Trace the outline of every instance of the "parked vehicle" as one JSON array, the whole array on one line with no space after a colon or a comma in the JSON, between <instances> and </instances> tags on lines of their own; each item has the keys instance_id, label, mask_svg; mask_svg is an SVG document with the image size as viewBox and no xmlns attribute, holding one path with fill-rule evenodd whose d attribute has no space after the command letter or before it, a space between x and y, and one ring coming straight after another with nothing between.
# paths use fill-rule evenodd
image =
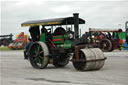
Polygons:
<instances>
[{"instance_id":1,"label":"parked vehicle","mask_svg":"<svg viewBox=\"0 0 128 85\"><path fill-rule=\"evenodd\" d=\"M12 37L14 35L11 34L9 35L0 35L0 46L3 46L1 45L6 46L7 46L11 43L13 42Z\"/></svg>"},{"instance_id":2,"label":"parked vehicle","mask_svg":"<svg viewBox=\"0 0 128 85\"><path fill-rule=\"evenodd\" d=\"M120 41L118 33L122 32L122 29L100 29L90 28L89 31L90 37L87 37L91 40L90 43L91 45L92 43L93 47L100 48L102 51L107 52L113 51L115 49L120 49Z\"/></svg>"},{"instance_id":3,"label":"parked vehicle","mask_svg":"<svg viewBox=\"0 0 128 85\"><path fill-rule=\"evenodd\" d=\"M28 36L23 33L25 32L21 32L21 33L17 35L15 40L7 46L9 47L7 48L10 48L14 50L17 49L24 49L26 45L28 42Z\"/></svg>"}]
</instances>

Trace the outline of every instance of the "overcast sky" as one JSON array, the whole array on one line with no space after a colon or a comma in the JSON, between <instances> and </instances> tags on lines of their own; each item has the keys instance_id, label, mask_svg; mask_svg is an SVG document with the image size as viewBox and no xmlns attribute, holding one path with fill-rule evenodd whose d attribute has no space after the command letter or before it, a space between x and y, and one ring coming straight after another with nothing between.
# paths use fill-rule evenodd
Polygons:
<instances>
[{"instance_id":1,"label":"overcast sky","mask_svg":"<svg viewBox=\"0 0 128 85\"><path fill-rule=\"evenodd\" d=\"M118 24L121 24L121 27L124 31L124 24L127 20L128 22L128 1L124 0L112 1L78 1L68 1L64 0L58 1L48 1L34 0L36 1L30 0L25 1L21 0L17 0L13 1L7 0L2 0L1 3L1 28L0 33L3 34L8 34L12 33L15 35L18 33L23 32L28 33L28 28L24 27L21 27L21 23L22 23L29 20L35 20L46 19L62 17L72 16L73 13L77 13L81 14L79 16L84 19L86 20L86 24L82 25L82 33L83 33L86 31L88 31L88 28L109 28L107 29L116 28L120 28L120 25Z\"/></svg>"}]
</instances>

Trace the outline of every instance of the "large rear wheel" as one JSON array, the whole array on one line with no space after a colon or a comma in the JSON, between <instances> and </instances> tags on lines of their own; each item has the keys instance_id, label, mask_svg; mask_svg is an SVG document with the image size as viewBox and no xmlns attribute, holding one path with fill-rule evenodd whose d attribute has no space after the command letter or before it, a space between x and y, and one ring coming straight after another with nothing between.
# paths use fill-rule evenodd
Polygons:
<instances>
[{"instance_id":1,"label":"large rear wheel","mask_svg":"<svg viewBox=\"0 0 128 85\"><path fill-rule=\"evenodd\" d=\"M104 52L109 52L113 50L111 41L107 39L104 39L100 41L99 44L100 49Z\"/></svg>"},{"instance_id":2,"label":"large rear wheel","mask_svg":"<svg viewBox=\"0 0 128 85\"><path fill-rule=\"evenodd\" d=\"M30 63L34 68L41 69L45 68L48 64L49 58L47 55L49 54L48 48L46 44L42 42L36 42L31 45L29 54L30 56Z\"/></svg>"}]
</instances>

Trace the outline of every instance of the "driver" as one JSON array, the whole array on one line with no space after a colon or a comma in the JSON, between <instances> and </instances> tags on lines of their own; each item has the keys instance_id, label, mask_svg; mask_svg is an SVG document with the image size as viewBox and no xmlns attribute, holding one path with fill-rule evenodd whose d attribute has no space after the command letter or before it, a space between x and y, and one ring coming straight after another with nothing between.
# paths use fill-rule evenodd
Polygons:
<instances>
[{"instance_id":1,"label":"driver","mask_svg":"<svg viewBox=\"0 0 128 85\"><path fill-rule=\"evenodd\" d=\"M44 33L48 33L47 28L46 30L45 26L42 26L41 32Z\"/></svg>"}]
</instances>

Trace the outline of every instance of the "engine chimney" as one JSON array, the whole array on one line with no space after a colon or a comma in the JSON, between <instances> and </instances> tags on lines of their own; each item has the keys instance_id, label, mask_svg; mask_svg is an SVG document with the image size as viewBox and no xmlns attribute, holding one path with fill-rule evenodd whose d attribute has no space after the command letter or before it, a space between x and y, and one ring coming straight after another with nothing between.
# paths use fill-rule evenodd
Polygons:
<instances>
[{"instance_id":1,"label":"engine chimney","mask_svg":"<svg viewBox=\"0 0 128 85\"><path fill-rule=\"evenodd\" d=\"M78 39L79 37L79 13L75 13L73 14L74 18L74 27L75 35L75 39Z\"/></svg>"}]
</instances>

